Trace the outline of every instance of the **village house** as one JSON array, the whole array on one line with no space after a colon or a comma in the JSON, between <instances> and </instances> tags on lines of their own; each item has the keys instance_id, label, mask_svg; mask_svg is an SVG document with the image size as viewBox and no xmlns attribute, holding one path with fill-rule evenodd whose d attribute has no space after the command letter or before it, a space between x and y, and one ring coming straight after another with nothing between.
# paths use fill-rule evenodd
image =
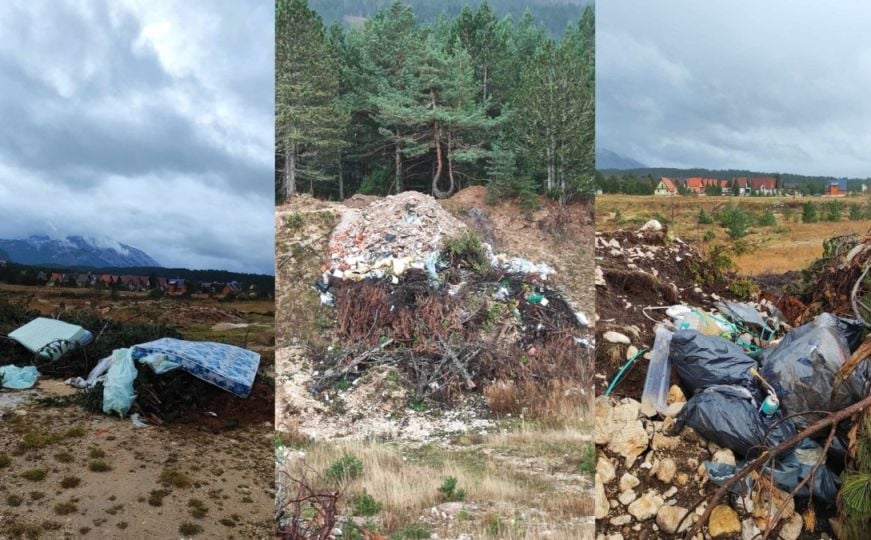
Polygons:
<instances>
[{"instance_id":1,"label":"village house","mask_svg":"<svg viewBox=\"0 0 871 540\"><path fill-rule=\"evenodd\" d=\"M776 178L769 176L764 177L755 177L751 179L751 189L753 193L761 195L771 195L776 193L777 189L777 182Z\"/></svg>"},{"instance_id":2,"label":"village house","mask_svg":"<svg viewBox=\"0 0 871 540\"><path fill-rule=\"evenodd\" d=\"M691 192L696 194L703 195L706 193L706 189L710 187L718 187L722 188L725 182L718 179L697 177L691 177L686 180L686 188Z\"/></svg>"},{"instance_id":3,"label":"village house","mask_svg":"<svg viewBox=\"0 0 871 540\"><path fill-rule=\"evenodd\" d=\"M823 195L825 197L844 197L848 194L847 181L846 179L832 179L826 186L825 191Z\"/></svg>"},{"instance_id":4,"label":"village house","mask_svg":"<svg viewBox=\"0 0 871 540\"><path fill-rule=\"evenodd\" d=\"M653 195L662 196L672 196L677 194L677 189L675 181L670 178L666 177L662 177L656 187Z\"/></svg>"}]
</instances>

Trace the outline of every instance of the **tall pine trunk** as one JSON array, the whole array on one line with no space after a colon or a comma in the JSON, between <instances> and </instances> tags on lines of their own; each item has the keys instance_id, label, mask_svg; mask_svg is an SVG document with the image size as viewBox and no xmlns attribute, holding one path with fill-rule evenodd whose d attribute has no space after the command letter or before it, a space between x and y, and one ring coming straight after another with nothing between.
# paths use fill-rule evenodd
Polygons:
<instances>
[{"instance_id":1,"label":"tall pine trunk","mask_svg":"<svg viewBox=\"0 0 871 540\"><path fill-rule=\"evenodd\" d=\"M296 194L296 164L295 145L291 144L288 149L287 158L285 166L285 176L284 195L285 199L289 199L291 196Z\"/></svg>"},{"instance_id":2,"label":"tall pine trunk","mask_svg":"<svg viewBox=\"0 0 871 540\"><path fill-rule=\"evenodd\" d=\"M395 169L395 183L396 193L399 193L403 191L402 172L402 158L400 142L399 143L400 134L398 128L395 133L396 137L396 141L394 153Z\"/></svg>"}]
</instances>

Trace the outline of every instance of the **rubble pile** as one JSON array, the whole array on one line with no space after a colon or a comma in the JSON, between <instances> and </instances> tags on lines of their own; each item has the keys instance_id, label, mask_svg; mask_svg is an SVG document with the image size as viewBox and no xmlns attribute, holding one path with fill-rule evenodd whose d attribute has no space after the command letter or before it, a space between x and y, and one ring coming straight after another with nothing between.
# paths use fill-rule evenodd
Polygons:
<instances>
[{"instance_id":1,"label":"rubble pile","mask_svg":"<svg viewBox=\"0 0 871 540\"><path fill-rule=\"evenodd\" d=\"M641 231L597 235L599 314L597 364L596 441L598 453L595 492L595 514L600 539L684 536L695 527L699 538L806 538L828 538L837 527L836 502L849 441L850 419L842 420L829 437L828 429L800 436L796 435L816 422L863 400L871 390L871 370L863 322L845 317L853 312L805 314L803 321L790 320L765 294L760 301L743 303L728 300L728 292L697 283L701 259L696 251L677 239L669 240L654 224ZM815 275L849 273L855 283L867 266L852 261L870 251L860 241L851 246L840 243L837 253ZM789 440L776 460L767 459L748 475L745 469L757 457ZM843 293L830 297L821 289L815 308L844 307ZM734 482L725 498L713 497L726 482ZM648 283L633 289L632 283Z\"/></svg>"},{"instance_id":2,"label":"rubble pile","mask_svg":"<svg viewBox=\"0 0 871 540\"><path fill-rule=\"evenodd\" d=\"M335 308L336 324L332 343L325 350L309 351L316 367L308 391L324 399L348 401L346 393L358 387L372 367L394 370L408 385L411 400L449 401L469 391L482 392L494 381L526 382L556 379L582 380L581 350L589 344L586 315L575 310L559 290L547 284L547 277L554 272L549 266L502 254L498 255L430 197L412 191L373 201L367 208L346 210L330 237L329 257L320 280L314 284L324 304Z\"/></svg>"}]
</instances>

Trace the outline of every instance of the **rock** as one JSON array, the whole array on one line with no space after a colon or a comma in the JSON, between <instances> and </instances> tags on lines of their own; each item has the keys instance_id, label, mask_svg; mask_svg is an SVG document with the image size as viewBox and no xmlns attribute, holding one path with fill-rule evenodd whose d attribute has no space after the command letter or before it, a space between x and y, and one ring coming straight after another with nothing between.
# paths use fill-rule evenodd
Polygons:
<instances>
[{"instance_id":1,"label":"rock","mask_svg":"<svg viewBox=\"0 0 871 540\"><path fill-rule=\"evenodd\" d=\"M640 480L635 476L627 472L628 473L624 473L620 480L619 486L621 491L624 491L628 489L632 489L636 487L640 484Z\"/></svg>"},{"instance_id":2,"label":"rock","mask_svg":"<svg viewBox=\"0 0 871 540\"><path fill-rule=\"evenodd\" d=\"M667 484L671 482L677 470L676 462L671 458L664 458L660 463L655 476L661 481Z\"/></svg>"},{"instance_id":3,"label":"rock","mask_svg":"<svg viewBox=\"0 0 871 540\"><path fill-rule=\"evenodd\" d=\"M721 464L725 464L733 466L737 465L736 464L736 459L732 450L723 448L713 453L712 462Z\"/></svg>"},{"instance_id":4,"label":"rock","mask_svg":"<svg viewBox=\"0 0 871 540\"><path fill-rule=\"evenodd\" d=\"M782 527L779 533L779 540L797 540L802 532L803 526L803 520L800 514L794 513Z\"/></svg>"},{"instance_id":5,"label":"rock","mask_svg":"<svg viewBox=\"0 0 871 540\"><path fill-rule=\"evenodd\" d=\"M752 515L757 526L761 529L765 529L769 524L771 529L776 526L779 521L783 519L788 520L795 514L795 504L793 499L784 491L771 485L766 478L761 476L757 482L765 482L764 486L754 492ZM785 508L777 521L773 520L773 513L782 506Z\"/></svg>"},{"instance_id":6,"label":"rock","mask_svg":"<svg viewBox=\"0 0 871 540\"><path fill-rule=\"evenodd\" d=\"M644 402L639 409L639 412L644 416L648 418L652 418L658 414L656 407L652 403L648 402Z\"/></svg>"},{"instance_id":7,"label":"rock","mask_svg":"<svg viewBox=\"0 0 871 540\"><path fill-rule=\"evenodd\" d=\"M742 540L758 540L758 538L761 538L761 532L759 528L755 524L752 519L747 518L740 523L742 528L741 532L741 536Z\"/></svg>"},{"instance_id":8,"label":"rock","mask_svg":"<svg viewBox=\"0 0 871 540\"><path fill-rule=\"evenodd\" d=\"M613 408L611 422L603 428L609 433L607 445L608 450L625 458L625 465L627 469L633 465L638 456L642 454L647 448L649 443L648 435L642 422L637 419L639 404L632 399Z\"/></svg>"},{"instance_id":9,"label":"rock","mask_svg":"<svg viewBox=\"0 0 871 540\"><path fill-rule=\"evenodd\" d=\"M628 505L634 501L637 497L636 493L631 489L627 489L621 493L618 497L619 502L624 506Z\"/></svg>"},{"instance_id":10,"label":"rock","mask_svg":"<svg viewBox=\"0 0 871 540\"><path fill-rule=\"evenodd\" d=\"M660 433L654 433L651 443L651 447L655 450L673 449L680 445L681 441L680 437L675 436L671 438Z\"/></svg>"},{"instance_id":11,"label":"rock","mask_svg":"<svg viewBox=\"0 0 871 540\"><path fill-rule=\"evenodd\" d=\"M632 521L632 517L627 514L625 514L615 517L610 520L610 524L614 526L622 526L626 525Z\"/></svg>"},{"instance_id":12,"label":"rock","mask_svg":"<svg viewBox=\"0 0 871 540\"><path fill-rule=\"evenodd\" d=\"M638 352L638 348L632 345L631 345L627 348L626 355L626 360L628 360L635 356Z\"/></svg>"},{"instance_id":13,"label":"rock","mask_svg":"<svg viewBox=\"0 0 871 540\"><path fill-rule=\"evenodd\" d=\"M594 510L595 514L595 519L599 520L606 517L610 509L609 502L606 496L603 485L599 482L595 482L594 490L595 496L595 506Z\"/></svg>"},{"instance_id":14,"label":"rock","mask_svg":"<svg viewBox=\"0 0 871 540\"><path fill-rule=\"evenodd\" d=\"M642 496L629 505L628 511L637 521L644 521L653 518L665 502L654 490L650 490Z\"/></svg>"},{"instance_id":15,"label":"rock","mask_svg":"<svg viewBox=\"0 0 871 540\"><path fill-rule=\"evenodd\" d=\"M682 487L686 486L689 482L689 477L687 473L681 472L676 475L675 481L678 486Z\"/></svg>"},{"instance_id":16,"label":"rock","mask_svg":"<svg viewBox=\"0 0 871 540\"><path fill-rule=\"evenodd\" d=\"M642 226L642 227L638 230L642 232L647 231L653 231L658 232L662 231L663 227L659 221L655 219L651 219Z\"/></svg>"},{"instance_id":17,"label":"rock","mask_svg":"<svg viewBox=\"0 0 871 540\"><path fill-rule=\"evenodd\" d=\"M616 533L611 534L605 538L607 539L605 540L624 540L624 538L622 534L618 532Z\"/></svg>"},{"instance_id":18,"label":"rock","mask_svg":"<svg viewBox=\"0 0 871 540\"><path fill-rule=\"evenodd\" d=\"M708 533L714 538L720 538L727 537L741 533L742 527L737 514L730 506L721 504L715 507L711 513L708 522Z\"/></svg>"},{"instance_id":19,"label":"rock","mask_svg":"<svg viewBox=\"0 0 871 540\"><path fill-rule=\"evenodd\" d=\"M685 402L677 402L671 404L667 406L663 412L663 415L667 417L673 418L677 416L685 405Z\"/></svg>"},{"instance_id":20,"label":"rock","mask_svg":"<svg viewBox=\"0 0 871 540\"><path fill-rule=\"evenodd\" d=\"M595 475L597 480L601 482L604 485L612 481L616 475L614 466L606 456L600 455L597 460L596 471Z\"/></svg>"},{"instance_id":21,"label":"rock","mask_svg":"<svg viewBox=\"0 0 871 540\"><path fill-rule=\"evenodd\" d=\"M594 436L596 445L604 445L608 443L612 432L607 431L611 425L613 417L613 407L608 397L604 396L598 396L595 401L595 416L594 420L595 424Z\"/></svg>"},{"instance_id":22,"label":"rock","mask_svg":"<svg viewBox=\"0 0 871 540\"><path fill-rule=\"evenodd\" d=\"M626 335L613 331L608 331L603 334L603 339L607 342L615 344L621 344L630 345L631 343L630 339Z\"/></svg>"},{"instance_id":23,"label":"rock","mask_svg":"<svg viewBox=\"0 0 871 540\"><path fill-rule=\"evenodd\" d=\"M672 385L668 391L667 400L667 404L680 403L685 403L687 400L683 391L678 385Z\"/></svg>"},{"instance_id":24,"label":"rock","mask_svg":"<svg viewBox=\"0 0 871 540\"><path fill-rule=\"evenodd\" d=\"M673 534L677 532L684 532L692 523L691 519L684 520L680 527L680 531L677 528L679 524L688 513L688 509L680 506L673 506L663 505L658 511L656 515L656 523L666 534Z\"/></svg>"},{"instance_id":25,"label":"rock","mask_svg":"<svg viewBox=\"0 0 871 540\"><path fill-rule=\"evenodd\" d=\"M666 499L668 499L674 496L678 491L678 487L674 486L673 486L661 495Z\"/></svg>"}]
</instances>

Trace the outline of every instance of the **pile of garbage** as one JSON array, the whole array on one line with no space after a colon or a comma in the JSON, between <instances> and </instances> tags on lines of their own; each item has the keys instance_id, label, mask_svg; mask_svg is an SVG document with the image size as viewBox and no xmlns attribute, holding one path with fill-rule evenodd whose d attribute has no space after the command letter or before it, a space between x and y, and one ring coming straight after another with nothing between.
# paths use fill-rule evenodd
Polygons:
<instances>
[{"instance_id":1,"label":"pile of garbage","mask_svg":"<svg viewBox=\"0 0 871 540\"><path fill-rule=\"evenodd\" d=\"M468 390L481 390L495 380L548 380L550 375L578 380L581 348L588 346L586 315L574 309L558 289L547 283L554 268L518 257L497 254L429 196L411 191L372 202L368 208L347 210L330 237L329 257L320 280L314 283L323 304L336 308L336 341L326 350L310 352L316 362L309 392L327 397L356 385L364 373L376 366L398 370L412 389L415 399L449 400Z\"/></svg>"},{"instance_id":2,"label":"pile of garbage","mask_svg":"<svg viewBox=\"0 0 871 540\"><path fill-rule=\"evenodd\" d=\"M690 281L676 287L704 301L702 305L682 301L638 306L644 320L622 333L616 321L601 336L602 356L619 360L612 373L601 374L601 391L596 403L596 442L599 449L595 486L597 527L602 538L682 535L693 529L708 538L753 538L765 532L782 539L797 539L803 532L825 539L840 526L835 517L840 478L850 446L850 420L841 420L830 436L827 430L797 435L817 422L865 399L871 391L871 364L867 360L864 323L845 314L822 313L794 327L773 301L735 302L714 293L698 292ZM849 253L855 258L866 250L852 247L833 265L846 272ZM727 498L715 498L718 487L729 483ZM614 281L606 281L598 289L613 288ZM777 459L768 459L770 449L777 449Z\"/></svg>"},{"instance_id":3,"label":"pile of garbage","mask_svg":"<svg viewBox=\"0 0 871 540\"><path fill-rule=\"evenodd\" d=\"M408 269L425 270L431 274L436 271L437 257L447 239L457 237L468 230L466 225L448 212L432 197L415 191L407 191L372 201L365 209L350 208L345 211L330 237L329 248L329 259L324 266L324 282L331 278L359 281L366 278L380 279L386 275L399 277ZM521 258L494 253L491 245L483 243L486 259L491 266L514 272L537 273L545 279L555 270L544 263L536 264Z\"/></svg>"},{"instance_id":4,"label":"pile of garbage","mask_svg":"<svg viewBox=\"0 0 871 540\"><path fill-rule=\"evenodd\" d=\"M260 361L259 354L242 348L218 343L185 341L177 338L177 334L159 326L133 326L127 333L120 332L115 321L104 321L94 332L70 321L35 316L22 311L18 314L30 318L28 322L8 332L4 357L0 366L0 386L5 389L22 390L33 388L44 375L60 377L76 374L65 379L67 384L80 390L79 399L88 409L126 417L129 413L137 426L143 425L142 417L158 423L178 417L182 404L202 403L209 391L203 387L218 388L243 399L250 394ZM93 354L106 355L95 359Z\"/></svg>"}]
</instances>

